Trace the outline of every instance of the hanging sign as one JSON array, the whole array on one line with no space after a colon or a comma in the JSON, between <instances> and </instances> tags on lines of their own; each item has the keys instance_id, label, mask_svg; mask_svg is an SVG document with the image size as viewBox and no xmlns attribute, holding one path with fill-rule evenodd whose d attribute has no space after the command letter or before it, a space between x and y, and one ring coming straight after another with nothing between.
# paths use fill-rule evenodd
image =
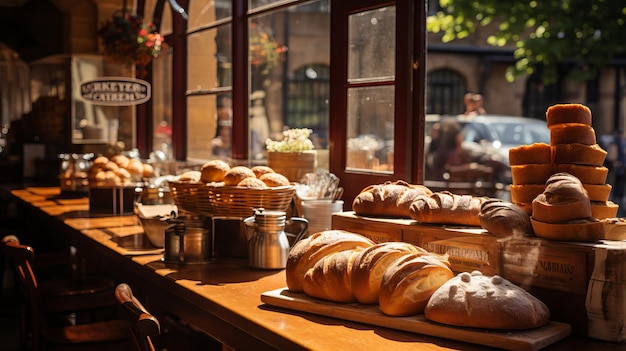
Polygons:
<instances>
[{"instance_id":1,"label":"hanging sign","mask_svg":"<svg viewBox=\"0 0 626 351\"><path fill-rule=\"evenodd\" d=\"M128 106L141 104L147 102L151 96L151 84L143 80L125 77L101 77L93 80L83 81L80 86L80 90L81 98L87 102L97 105L120 106Z\"/></svg>"}]
</instances>

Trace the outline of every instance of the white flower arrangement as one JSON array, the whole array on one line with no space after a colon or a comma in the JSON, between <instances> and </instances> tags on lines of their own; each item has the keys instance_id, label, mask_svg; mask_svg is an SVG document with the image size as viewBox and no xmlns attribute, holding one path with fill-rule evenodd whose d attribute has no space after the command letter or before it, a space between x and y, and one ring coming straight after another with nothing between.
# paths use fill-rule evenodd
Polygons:
<instances>
[{"instance_id":1,"label":"white flower arrangement","mask_svg":"<svg viewBox=\"0 0 626 351\"><path fill-rule=\"evenodd\" d=\"M312 141L309 138L313 130L306 128L294 128L283 131L283 139L279 141L268 139L266 141L266 147L269 152L300 152L314 149Z\"/></svg>"}]
</instances>

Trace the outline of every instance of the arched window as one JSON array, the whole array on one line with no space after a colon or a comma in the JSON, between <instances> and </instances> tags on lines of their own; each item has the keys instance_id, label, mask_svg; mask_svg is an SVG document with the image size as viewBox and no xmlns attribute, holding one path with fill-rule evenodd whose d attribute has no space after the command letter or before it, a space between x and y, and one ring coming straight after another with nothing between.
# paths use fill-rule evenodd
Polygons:
<instances>
[{"instance_id":1,"label":"arched window","mask_svg":"<svg viewBox=\"0 0 626 351\"><path fill-rule=\"evenodd\" d=\"M427 114L456 115L464 112L465 108L463 101L463 97L467 90L465 79L457 72L450 69L438 69L429 73L427 79L427 101L426 106Z\"/></svg>"}]
</instances>

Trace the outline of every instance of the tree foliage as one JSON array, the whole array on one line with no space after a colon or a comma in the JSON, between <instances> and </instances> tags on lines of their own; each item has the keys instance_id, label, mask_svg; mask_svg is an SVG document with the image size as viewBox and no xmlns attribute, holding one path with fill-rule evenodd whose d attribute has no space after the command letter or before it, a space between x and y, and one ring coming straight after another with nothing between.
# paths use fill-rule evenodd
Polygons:
<instances>
[{"instance_id":1,"label":"tree foliage","mask_svg":"<svg viewBox=\"0 0 626 351\"><path fill-rule=\"evenodd\" d=\"M601 67L605 65L613 58L626 53L626 0L439 0L441 11L427 18L427 30L432 33L443 33L442 41L447 42L468 37L480 26L495 25L496 31L487 38L487 43L497 47L513 46L516 63L507 69L507 78L510 82L520 75L541 72L544 83L554 83L557 77L557 68L565 63L570 69L570 76L584 80L594 76Z\"/></svg>"}]
</instances>

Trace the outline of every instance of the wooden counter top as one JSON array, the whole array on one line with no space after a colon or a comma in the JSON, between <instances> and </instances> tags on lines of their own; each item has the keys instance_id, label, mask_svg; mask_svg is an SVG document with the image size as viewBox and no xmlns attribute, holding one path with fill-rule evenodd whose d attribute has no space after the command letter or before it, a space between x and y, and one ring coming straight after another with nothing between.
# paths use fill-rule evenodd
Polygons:
<instances>
[{"instance_id":1,"label":"wooden counter top","mask_svg":"<svg viewBox=\"0 0 626 351\"><path fill-rule=\"evenodd\" d=\"M258 270L249 268L245 259L218 259L205 264L182 265L163 262L161 251L130 250L120 246L112 239L128 236L144 235L138 220L135 216L90 217L87 199L61 199L58 188L27 188L10 191L20 202L20 215L50 223L50 235L61 235L69 237L73 244L90 259L100 264L121 280L128 282L145 301L147 307L156 311L172 313L223 343L237 350L415 350L490 350L485 347L322 316L272 307L261 303L261 293L286 287L284 270ZM551 346L545 350L626 350L626 345L604 343L581 337L570 337Z\"/></svg>"}]
</instances>

